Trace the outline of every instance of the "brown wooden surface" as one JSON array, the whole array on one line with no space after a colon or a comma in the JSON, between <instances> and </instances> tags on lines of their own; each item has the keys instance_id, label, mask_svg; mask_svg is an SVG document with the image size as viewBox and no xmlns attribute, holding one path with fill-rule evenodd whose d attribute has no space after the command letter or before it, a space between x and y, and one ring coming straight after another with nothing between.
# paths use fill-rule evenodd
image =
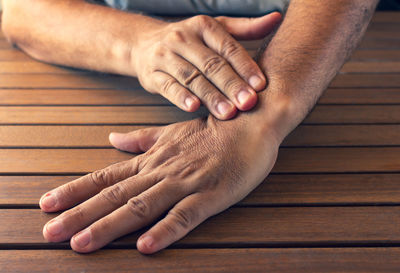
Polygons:
<instances>
[{"instance_id":1,"label":"brown wooden surface","mask_svg":"<svg viewBox=\"0 0 400 273\"><path fill-rule=\"evenodd\" d=\"M145 256L131 250L105 250L89 255L80 255L68 250L14 250L0 251L0 267L3 273L25 272L27 263L29 266L29 272L33 273L50 272L68 273L73 272L132 272L134 267L135 272L163 273L210 272L230 272L245 273L252 272L289 273L295 272L299 273L322 272L330 273L345 272L375 273L390 272L396 272L400 266L399 258L400 252L399 248L301 248L279 249L272 248L216 249L181 249L167 250L152 256Z\"/></svg>"},{"instance_id":2,"label":"brown wooden surface","mask_svg":"<svg viewBox=\"0 0 400 273\"><path fill-rule=\"evenodd\" d=\"M136 79L72 69L40 63L8 44L0 31L0 272L241 272L399 272L400 247L400 13L377 13L360 45L302 124L287 137L282 145L277 163L269 177L251 194L232 208L208 220L171 248L153 256L140 255L134 248L138 232L113 242L109 248L89 255L80 255L71 251L67 242L56 244L47 244L41 236L42 225L57 214L41 214L37 202L43 193L91 171L135 156L112 149L107 136L112 131L126 132L150 126L158 126L207 114L204 108L200 113L188 114L171 105L166 99L144 92ZM243 42L253 56L259 42Z\"/></svg>"}]
</instances>

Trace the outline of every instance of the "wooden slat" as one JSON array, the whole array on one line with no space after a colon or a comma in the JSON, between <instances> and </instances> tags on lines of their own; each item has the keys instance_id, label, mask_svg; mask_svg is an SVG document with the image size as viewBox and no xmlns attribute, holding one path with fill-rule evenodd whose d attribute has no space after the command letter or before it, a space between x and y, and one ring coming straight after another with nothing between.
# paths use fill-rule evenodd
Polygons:
<instances>
[{"instance_id":1,"label":"wooden slat","mask_svg":"<svg viewBox=\"0 0 400 273\"><path fill-rule=\"evenodd\" d=\"M145 126L0 126L0 147L81 147L111 147L108 138L109 132L128 132L147 127Z\"/></svg>"},{"instance_id":2,"label":"wooden slat","mask_svg":"<svg viewBox=\"0 0 400 273\"><path fill-rule=\"evenodd\" d=\"M351 57L351 61L387 61L391 62L396 61L400 61L400 50L385 50L379 49L375 50L355 50Z\"/></svg>"},{"instance_id":3,"label":"wooden slat","mask_svg":"<svg viewBox=\"0 0 400 273\"><path fill-rule=\"evenodd\" d=\"M343 67L341 70L342 73L400 73L400 62L347 62Z\"/></svg>"},{"instance_id":4,"label":"wooden slat","mask_svg":"<svg viewBox=\"0 0 400 273\"><path fill-rule=\"evenodd\" d=\"M54 74L8 74L5 76L0 77L0 88L82 88L105 89L130 89L140 87L139 82L134 78L99 74L95 76L82 75ZM341 74L337 75L331 84L331 87L400 87L400 74L385 74L383 73L378 75L362 74Z\"/></svg>"},{"instance_id":5,"label":"wooden slat","mask_svg":"<svg viewBox=\"0 0 400 273\"><path fill-rule=\"evenodd\" d=\"M400 163L399 159L400 147L372 147L368 148L281 148L277 163L271 173L314 173L327 172L331 173L338 172L395 172L400 171ZM132 155L111 149L4 149L0 149L0 173L7 174L12 173L16 174L21 173L87 173L114 163L131 158Z\"/></svg>"},{"instance_id":6,"label":"wooden slat","mask_svg":"<svg viewBox=\"0 0 400 273\"><path fill-rule=\"evenodd\" d=\"M81 73L79 74L85 73L87 74L91 72L81 70L71 69L39 62L18 62L6 61L2 61L0 67L0 74L5 73L42 73L65 74L76 74Z\"/></svg>"},{"instance_id":7,"label":"wooden slat","mask_svg":"<svg viewBox=\"0 0 400 273\"><path fill-rule=\"evenodd\" d=\"M0 105L173 105L160 95L154 95L141 88L129 90L107 89L106 90L100 89L0 89Z\"/></svg>"},{"instance_id":8,"label":"wooden slat","mask_svg":"<svg viewBox=\"0 0 400 273\"><path fill-rule=\"evenodd\" d=\"M359 74L340 74L335 77L331 83L329 87L358 87L356 88L365 87L373 87L377 88L388 87L400 87L400 74L383 74L385 73L379 74L365 74L361 73Z\"/></svg>"},{"instance_id":9,"label":"wooden slat","mask_svg":"<svg viewBox=\"0 0 400 273\"><path fill-rule=\"evenodd\" d=\"M148 126L40 126L31 126L0 126L0 148L15 147L32 147L36 148L41 147L99 147L110 148L112 147L108 140L108 136L110 132L128 132L146 127ZM290 134L285 140L282 145L285 147L331 146L377 146L400 145L400 125L321 125L317 126L309 125L301 125Z\"/></svg>"},{"instance_id":10,"label":"wooden slat","mask_svg":"<svg viewBox=\"0 0 400 273\"><path fill-rule=\"evenodd\" d=\"M324 93L318 102L318 104L396 104L400 103L400 88L351 88L353 89L345 88L328 88ZM0 92L1 95L1 89Z\"/></svg>"},{"instance_id":11,"label":"wooden slat","mask_svg":"<svg viewBox=\"0 0 400 273\"><path fill-rule=\"evenodd\" d=\"M300 207L278 208L232 208L206 221L186 237L176 244L176 246L192 245L240 245L269 245L279 246L283 244L339 244L372 243L400 243L400 206L372 207ZM45 243L42 233L42 228L45 223L55 216L55 214L46 214L37 209L0 209L0 216L2 223L0 230L0 245L11 244L34 244ZM114 242L115 246L135 246L139 231Z\"/></svg>"},{"instance_id":12,"label":"wooden slat","mask_svg":"<svg viewBox=\"0 0 400 273\"><path fill-rule=\"evenodd\" d=\"M243 249L169 249L150 256L140 254L135 250L104 250L88 255L80 255L70 250L8 250L0 251L0 265L3 273L26 272L34 273L47 272L69 273L74 272L96 272L100 273L115 272L117 267L119 273L132 272L172 273L187 272L229 272L246 273L251 272L290 273L294 272L299 273L319 272L334 273L341 272L364 273L377 273L396 272L400 265L399 258L400 248L315 248L307 249L303 248L283 249L276 248L272 249L245 248Z\"/></svg>"},{"instance_id":13,"label":"wooden slat","mask_svg":"<svg viewBox=\"0 0 400 273\"><path fill-rule=\"evenodd\" d=\"M238 204L241 206L264 206L297 205L312 204L316 205L367 204L396 204L400 203L400 190L397 183L400 179L400 174L316 174L286 175L276 175L272 174L266 178L264 182L247 197ZM0 206L9 205L7 206L24 205L38 206L38 202L41 196L48 191L54 188L78 178L80 176L0 176Z\"/></svg>"},{"instance_id":14,"label":"wooden slat","mask_svg":"<svg viewBox=\"0 0 400 273\"><path fill-rule=\"evenodd\" d=\"M152 124L169 123L191 119L204 115L205 111L201 111L194 113L187 113L175 107L169 106L152 107L148 106L131 106L127 107L0 107L0 123L7 124L23 123L32 124L89 124L87 123L96 124L134 124L138 123L145 124Z\"/></svg>"},{"instance_id":15,"label":"wooden slat","mask_svg":"<svg viewBox=\"0 0 400 273\"><path fill-rule=\"evenodd\" d=\"M304 124L318 124L322 123L329 124L341 123L345 124L368 123L400 123L400 105L367 105L363 106L359 105L320 105L315 107L308 117L305 119Z\"/></svg>"},{"instance_id":16,"label":"wooden slat","mask_svg":"<svg viewBox=\"0 0 400 273\"><path fill-rule=\"evenodd\" d=\"M206 115L206 111L203 107L200 111L193 113L187 113L175 107L167 106L149 107L151 106L101 107L96 106L90 107L74 107L70 106L62 107L10 107L4 106L0 108L0 123L4 125L11 124L118 124L163 124L186 120ZM302 124L335 124L380 123L394 124L400 122L400 105L318 105L314 109Z\"/></svg>"},{"instance_id":17,"label":"wooden slat","mask_svg":"<svg viewBox=\"0 0 400 273\"><path fill-rule=\"evenodd\" d=\"M306 125L301 125L292 132L284 141L282 145L290 147L293 146L302 146L306 147L309 146L375 146L396 145L400 145L400 125L327 125L329 126L322 125L318 126Z\"/></svg>"},{"instance_id":18,"label":"wooden slat","mask_svg":"<svg viewBox=\"0 0 400 273\"><path fill-rule=\"evenodd\" d=\"M61 74L8 74L0 77L0 87L5 88L80 88L112 89L136 89L141 86L136 78L130 77L117 76L105 74L98 74L94 76L83 75L79 74L75 75Z\"/></svg>"},{"instance_id":19,"label":"wooden slat","mask_svg":"<svg viewBox=\"0 0 400 273\"><path fill-rule=\"evenodd\" d=\"M171 103L161 96L152 94L141 88L129 90L107 89L109 90L98 89L0 89L0 105L95 105L171 105ZM317 104L389 104L400 103L400 88L328 88Z\"/></svg>"},{"instance_id":20,"label":"wooden slat","mask_svg":"<svg viewBox=\"0 0 400 273\"><path fill-rule=\"evenodd\" d=\"M371 21L373 23L387 23L398 24L400 23L400 19L399 12L393 11L392 12L388 11L382 11L380 12L376 12L372 18Z\"/></svg>"},{"instance_id":21,"label":"wooden slat","mask_svg":"<svg viewBox=\"0 0 400 273\"><path fill-rule=\"evenodd\" d=\"M0 149L0 173L18 173L22 171L22 173L76 173L89 172L106 166L114 163L132 158L132 155L111 149L91 150L84 150L58 149L54 150L48 149L37 149L27 150L13 149L9 150L5 149Z\"/></svg>"}]
</instances>

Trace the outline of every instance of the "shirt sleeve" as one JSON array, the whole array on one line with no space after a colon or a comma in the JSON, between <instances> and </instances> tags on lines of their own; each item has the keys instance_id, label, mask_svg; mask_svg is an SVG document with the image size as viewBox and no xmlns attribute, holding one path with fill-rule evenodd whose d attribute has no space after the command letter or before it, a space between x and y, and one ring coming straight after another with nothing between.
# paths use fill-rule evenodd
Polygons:
<instances>
[{"instance_id":1,"label":"shirt sleeve","mask_svg":"<svg viewBox=\"0 0 400 273\"><path fill-rule=\"evenodd\" d=\"M246 16L260 16L275 11L282 11L289 1L290 0L104 0L107 4L115 8L123 10L132 10L161 15L186 15L205 14L214 16L219 15Z\"/></svg>"}]
</instances>

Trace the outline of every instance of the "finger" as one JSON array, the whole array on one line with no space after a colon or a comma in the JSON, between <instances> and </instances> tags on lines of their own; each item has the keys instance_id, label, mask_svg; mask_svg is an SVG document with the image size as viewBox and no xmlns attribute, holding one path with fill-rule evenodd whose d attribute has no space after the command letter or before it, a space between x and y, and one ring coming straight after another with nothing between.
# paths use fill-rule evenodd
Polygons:
<instances>
[{"instance_id":1,"label":"finger","mask_svg":"<svg viewBox=\"0 0 400 273\"><path fill-rule=\"evenodd\" d=\"M274 12L264 16L255 18L235 18L223 16L219 17L214 18L223 25L222 26L236 39L241 40L247 40L262 39L272 31L281 20L283 18L279 12Z\"/></svg>"},{"instance_id":2,"label":"finger","mask_svg":"<svg viewBox=\"0 0 400 273\"><path fill-rule=\"evenodd\" d=\"M74 236L71 240L71 246L75 251L87 253L99 249L115 239L141 228L151 223L165 211L175 204L180 199L187 195L186 190L179 184L166 181L162 181L143 193L129 200L127 204L96 222L89 227Z\"/></svg>"},{"instance_id":3,"label":"finger","mask_svg":"<svg viewBox=\"0 0 400 273\"><path fill-rule=\"evenodd\" d=\"M100 170L93 172L61 186L43 195L39 202L41 209L46 212L53 212L69 208L93 196L105 188L138 173L138 157L133 158L133 159L117 163Z\"/></svg>"},{"instance_id":4,"label":"finger","mask_svg":"<svg viewBox=\"0 0 400 273\"><path fill-rule=\"evenodd\" d=\"M150 254L163 249L182 238L189 232L209 217L216 213L213 207L209 205L200 193L196 193L187 197L174 206L165 217L156 224L138 239L137 246L139 251L145 254Z\"/></svg>"},{"instance_id":5,"label":"finger","mask_svg":"<svg viewBox=\"0 0 400 273\"><path fill-rule=\"evenodd\" d=\"M203 23L202 27L203 31L202 34L204 42L209 48L216 52L226 60L233 68L242 79L258 92L264 89L266 85L266 80L260 68L243 47L216 21L209 17L200 17L203 18L209 18L211 19L203 19Z\"/></svg>"},{"instance_id":6,"label":"finger","mask_svg":"<svg viewBox=\"0 0 400 273\"><path fill-rule=\"evenodd\" d=\"M231 117L235 114L235 110L231 103L232 101L239 109L243 108L241 104L237 99L235 95L229 92L223 92L226 96L221 95L219 90L194 66L180 56L175 55L166 62L160 63L161 68L177 80L184 86L199 98L214 115L221 119L226 119L226 117ZM203 49L209 50L207 48L203 47ZM227 104L227 106L223 105Z\"/></svg>"},{"instance_id":7,"label":"finger","mask_svg":"<svg viewBox=\"0 0 400 273\"><path fill-rule=\"evenodd\" d=\"M63 213L46 224L43 229L43 234L46 239L51 242L59 242L71 238L72 235L88 226L94 222L122 206L133 196L137 195L151 187L158 182L157 178L155 176L147 175L136 175L103 190L98 194L81 204Z\"/></svg>"},{"instance_id":8,"label":"finger","mask_svg":"<svg viewBox=\"0 0 400 273\"><path fill-rule=\"evenodd\" d=\"M215 53L214 51L200 43L194 43L189 50L188 48L181 48L177 49L179 54L187 60L191 60L194 65L200 70L207 79L235 104L237 108L243 111L251 109L257 103L257 96L255 92L233 69L231 65L221 56ZM215 98L203 97L204 103L211 104ZM251 62L255 62L250 58Z\"/></svg>"},{"instance_id":9,"label":"finger","mask_svg":"<svg viewBox=\"0 0 400 273\"><path fill-rule=\"evenodd\" d=\"M118 133L114 132L110 133L109 138L110 143L116 148L120 150L135 153L140 153L148 151L156 142L161 134L164 127L150 127L152 128L147 128L133 131L128 133Z\"/></svg>"},{"instance_id":10,"label":"finger","mask_svg":"<svg viewBox=\"0 0 400 273\"><path fill-rule=\"evenodd\" d=\"M197 94L202 101L212 114L216 117L223 120L232 118L236 114L236 110L235 106L220 93L212 84L207 81L201 83L198 78L194 78L192 82L192 88L197 90ZM181 88L188 92L176 79L169 75L165 73L161 72L154 72L158 74L157 75L156 85L160 86L161 94L168 99L173 96L177 89Z\"/></svg>"},{"instance_id":11,"label":"finger","mask_svg":"<svg viewBox=\"0 0 400 273\"><path fill-rule=\"evenodd\" d=\"M152 77L150 78L154 81L152 83L147 85L147 90L153 93L157 93L161 95L177 106L181 109L185 111L192 112L196 111L200 107L200 103L199 99L183 86L175 79L166 73L160 71L152 72Z\"/></svg>"}]
</instances>

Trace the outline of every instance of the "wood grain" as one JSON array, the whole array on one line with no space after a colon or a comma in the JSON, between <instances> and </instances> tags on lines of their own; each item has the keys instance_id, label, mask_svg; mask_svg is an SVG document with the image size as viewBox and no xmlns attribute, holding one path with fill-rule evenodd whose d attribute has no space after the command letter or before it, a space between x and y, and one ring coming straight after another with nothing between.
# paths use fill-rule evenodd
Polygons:
<instances>
[{"instance_id":1,"label":"wood grain","mask_svg":"<svg viewBox=\"0 0 400 273\"><path fill-rule=\"evenodd\" d=\"M110 89L0 89L0 105L28 106L33 105L73 105L77 106L82 105L116 105L170 105L172 104L160 95L153 95L141 88L128 90ZM400 104L400 88L328 88L318 102L319 104Z\"/></svg>"},{"instance_id":2,"label":"wood grain","mask_svg":"<svg viewBox=\"0 0 400 273\"><path fill-rule=\"evenodd\" d=\"M56 107L22 107L18 106L14 107L0 106L0 124L76 124L123 124L127 125L152 124L161 124L170 123L192 119L198 117L205 116L207 112L204 108L200 111L193 113L188 113L172 106L160 106L156 107L146 106L131 106L101 107L97 106L89 107L85 107L81 106L77 107L70 106ZM317 105L307 118L303 122L303 124L356 124L360 123L373 124L377 123L394 124L400 122L400 105Z\"/></svg>"},{"instance_id":3,"label":"wood grain","mask_svg":"<svg viewBox=\"0 0 400 273\"><path fill-rule=\"evenodd\" d=\"M400 253L399 248L296 248L289 249L283 248L264 249L256 248L244 248L242 249L170 249L154 255L143 255L134 250L102 250L89 255L81 255L69 250L6 250L0 251L0 265L3 273L26 272L34 273L49 272L67 273L74 272L96 272L100 273L115 272L117 266L120 273L134 272L171 273L190 272L194 273L201 272L229 272L246 273L251 272L290 273L294 272L299 273L319 272L334 273L341 272L364 273L377 273L396 272L400 265L398 257ZM29 269L25 266L29 264Z\"/></svg>"},{"instance_id":4,"label":"wood grain","mask_svg":"<svg viewBox=\"0 0 400 273\"><path fill-rule=\"evenodd\" d=\"M39 62L34 62L30 61L22 62L2 61L0 68L0 74L12 73L17 74L30 73L28 74L37 73L42 73L65 74L80 74L84 73L87 74L92 72L81 70L61 67L61 66L52 65Z\"/></svg>"},{"instance_id":5,"label":"wood grain","mask_svg":"<svg viewBox=\"0 0 400 273\"><path fill-rule=\"evenodd\" d=\"M300 206L309 205L338 205L391 204L395 205L400 203L400 190L397 183L400 179L400 174L385 174L377 173L375 174L302 174L271 175L262 183L247 197L239 203L239 206L279 206L296 205ZM45 193L61 185L70 182L80 176L0 176L0 206L24 206L28 205L37 207L40 197Z\"/></svg>"},{"instance_id":6,"label":"wood grain","mask_svg":"<svg viewBox=\"0 0 400 273\"><path fill-rule=\"evenodd\" d=\"M319 100L317 104L400 104L400 88L350 88L352 89L344 88L328 88Z\"/></svg>"},{"instance_id":7,"label":"wood grain","mask_svg":"<svg viewBox=\"0 0 400 273\"><path fill-rule=\"evenodd\" d=\"M379 61L384 62L388 61L391 62L396 61L400 61L400 50L393 50L378 49L374 50L355 50L350 59L352 61Z\"/></svg>"},{"instance_id":8,"label":"wood grain","mask_svg":"<svg viewBox=\"0 0 400 273\"><path fill-rule=\"evenodd\" d=\"M140 85L136 78L129 77L115 76L106 74L90 75L78 74L74 75L64 74L7 74L7 76L0 77L0 88L61 88L59 89L74 88L101 89L128 89L139 88ZM400 74L384 73L376 75L372 74L358 73L360 74L340 74L335 77L330 86L331 87L341 88L358 87L400 87Z\"/></svg>"},{"instance_id":9,"label":"wood grain","mask_svg":"<svg viewBox=\"0 0 400 273\"><path fill-rule=\"evenodd\" d=\"M189 246L194 247L204 245L215 246L242 245L277 246L303 244L325 245L375 243L400 243L400 206L389 206L379 207L369 206L367 207L309 207L243 208L232 208L206 221L181 240L174 246ZM46 214L37 209L1 209L0 216L2 223L0 227L0 247L6 244L46 244L42 234L42 226L57 214ZM119 247L134 247L137 239L141 232L136 232L130 235L117 240L113 244Z\"/></svg>"},{"instance_id":10,"label":"wood grain","mask_svg":"<svg viewBox=\"0 0 400 273\"><path fill-rule=\"evenodd\" d=\"M171 103L160 95L154 95L141 88L128 90L108 89L0 89L0 105L171 105ZM397 92L392 92L395 97Z\"/></svg>"},{"instance_id":11,"label":"wood grain","mask_svg":"<svg viewBox=\"0 0 400 273\"><path fill-rule=\"evenodd\" d=\"M101 125L85 126L31 126L0 126L0 148L15 147L28 147L37 148L62 147L66 148L71 147L96 147L111 148L108 138L109 132L128 132L148 127L146 126ZM286 147L333 146L375 146L400 145L400 125L320 125L316 126L310 125L299 125L285 140L282 145Z\"/></svg>"},{"instance_id":12,"label":"wood grain","mask_svg":"<svg viewBox=\"0 0 400 273\"><path fill-rule=\"evenodd\" d=\"M181 110L176 107L168 106L158 106L160 107L144 106L114 107L72 107L0 107L0 123L3 124L89 124L161 124L170 123L187 120L207 115L205 110L192 113L188 113Z\"/></svg>"},{"instance_id":13,"label":"wood grain","mask_svg":"<svg viewBox=\"0 0 400 273\"><path fill-rule=\"evenodd\" d=\"M108 89L135 89L140 88L140 84L136 78L111 75L107 74L99 74L94 75L86 75L78 74L74 75L64 74L8 74L5 76L0 77L0 88L56 88L63 89L67 88Z\"/></svg>"},{"instance_id":14,"label":"wood grain","mask_svg":"<svg viewBox=\"0 0 400 273\"><path fill-rule=\"evenodd\" d=\"M396 172L400 171L400 163L399 159L400 147L379 147L357 148L281 148L277 162L271 173L312 173L373 172ZM105 167L110 164L131 158L131 154L120 152L113 149L0 149L0 173L7 174L36 173L59 173L63 174L78 173L87 173Z\"/></svg>"},{"instance_id":15,"label":"wood grain","mask_svg":"<svg viewBox=\"0 0 400 273\"><path fill-rule=\"evenodd\" d=\"M342 73L400 73L400 62L360 62L355 61L351 62L347 62L343 67L341 70Z\"/></svg>"}]
</instances>

